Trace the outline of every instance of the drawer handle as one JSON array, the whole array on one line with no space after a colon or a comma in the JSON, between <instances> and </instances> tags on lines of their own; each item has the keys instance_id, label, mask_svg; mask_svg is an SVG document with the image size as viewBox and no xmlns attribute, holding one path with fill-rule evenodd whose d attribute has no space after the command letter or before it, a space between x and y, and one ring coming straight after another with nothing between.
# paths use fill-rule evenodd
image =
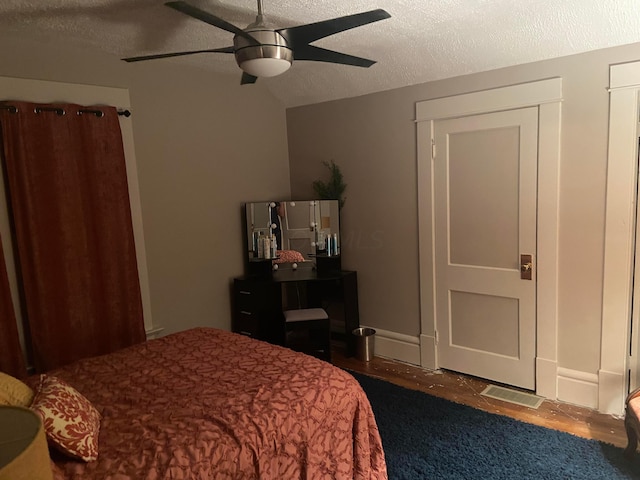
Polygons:
<instances>
[{"instance_id":1,"label":"drawer handle","mask_svg":"<svg viewBox=\"0 0 640 480\"><path fill-rule=\"evenodd\" d=\"M252 312L250 312L242 310L242 311L239 312L244 315L251 316L252 314Z\"/></svg>"},{"instance_id":2,"label":"drawer handle","mask_svg":"<svg viewBox=\"0 0 640 480\"><path fill-rule=\"evenodd\" d=\"M245 331L240 331L239 333L246 336L253 336L251 332Z\"/></svg>"},{"instance_id":3,"label":"drawer handle","mask_svg":"<svg viewBox=\"0 0 640 480\"><path fill-rule=\"evenodd\" d=\"M251 292L250 291L246 291L243 290L239 291L240 294L245 295L251 295Z\"/></svg>"}]
</instances>

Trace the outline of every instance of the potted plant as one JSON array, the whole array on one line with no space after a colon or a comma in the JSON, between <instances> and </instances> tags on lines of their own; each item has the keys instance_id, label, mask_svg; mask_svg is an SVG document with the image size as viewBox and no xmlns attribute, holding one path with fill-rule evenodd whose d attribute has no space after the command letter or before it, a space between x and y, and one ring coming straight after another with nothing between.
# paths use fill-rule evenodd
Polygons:
<instances>
[{"instance_id":1,"label":"potted plant","mask_svg":"<svg viewBox=\"0 0 640 480\"><path fill-rule=\"evenodd\" d=\"M332 160L329 162L325 161L321 162L330 170L330 177L328 181L317 180L313 182L313 189L320 200L338 200L339 204L339 209L342 209L347 198L343 196L347 186L344 182L342 174L338 165Z\"/></svg>"}]
</instances>

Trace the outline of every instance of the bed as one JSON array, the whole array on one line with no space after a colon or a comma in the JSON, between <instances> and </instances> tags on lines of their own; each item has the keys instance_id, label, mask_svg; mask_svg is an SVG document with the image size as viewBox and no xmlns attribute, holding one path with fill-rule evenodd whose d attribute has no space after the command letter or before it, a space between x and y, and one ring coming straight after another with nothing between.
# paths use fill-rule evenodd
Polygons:
<instances>
[{"instance_id":1,"label":"bed","mask_svg":"<svg viewBox=\"0 0 640 480\"><path fill-rule=\"evenodd\" d=\"M53 451L54 478L79 480L166 479L387 479L383 448L371 407L363 390L351 375L321 360L233 333L211 328L198 328L174 334L104 356L87 359L48 373L79 391L100 414L97 460L87 462L75 460Z\"/></svg>"}]
</instances>

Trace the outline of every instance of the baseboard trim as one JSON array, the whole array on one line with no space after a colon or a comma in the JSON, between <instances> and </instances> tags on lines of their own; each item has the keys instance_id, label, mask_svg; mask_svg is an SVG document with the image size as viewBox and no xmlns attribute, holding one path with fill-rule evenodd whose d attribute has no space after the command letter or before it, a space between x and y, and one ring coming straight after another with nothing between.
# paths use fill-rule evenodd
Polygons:
<instances>
[{"instance_id":1,"label":"baseboard trim","mask_svg":"<svg viewBox=\"0 0 640 480\"><path fill-rule=\"evenodd\" d=\"M558 371L557 362L538 357L536 359L536 394L551 400L557 400L558 390L557 373Z\"/></svg>"},{"instance_id":2,"label":"baseboard trim","mask_svg":"<svg viewBox=\"0 0 640 480\"><path fill-rule=\"evenodd\" d=\"M421 362L421 366L429 369L433 370L437 369L437 344L435 336L429 335L421 334L419 338L420 342Z\"/></svg>"},{"instance_id":3,"label":"baseboard trim","mask_svg":"<svg viewBox=\"0 0 640 480\"><path fill-rule=\"evenodd\" d=\"M615 396L599 399L599 395L610 376L613 382L619 382L618 376L607 372L600 371L600 375L569 369L557 366L557 362L545 359L536 358L536 372L538 387L535 393L551 400L557 400L615 415L623 414L619 396ZM374 346L375 356L385 357L430 369L431 364L435 365L435 357L430 353L435 351L434 344L435 338L426 335L412 336L372 327L377 331Z\"/></svg>"},{"instance_id":4,"label":"baseboard trim","mask_svg":"<svg viewBox=\"0 0 640 480\"><path fill-rule=\"evenodd\" d=\"M598 389L599 382L598 375L559 367L557 369L557 399L564 402L593 409L598 409Z\"/></svg>"},{"instance_id":5,"label":"baseboard trim","mask_svg":"<svg viewBox=\"0 0 640 480\"><path fill-rule=\"evenodd\" d=\"M161 332L164 330L164 327L156 327L145 331L147 340L154 339L159 337Z\"/></svg>"},{"instance_id":6,"label":"baseboard trim","mask_svg":"<svg viewBox=\"0 0 640 480\"><path fill-rule=\"evenodd\" d=\"M600 369L598 373L599 387L599 397L598 410L603 413L611 414L620 416L624 414L624 405L626 394L624 389L625 381L624 375L614 372L604 370Z\"/></svg>"},{"instance_id":7,"label":"baseboard trim","mask_svg":"<svg viewBox=\"0 0 640 480\"><path fill-rule=\"evenodd\" d=\"M398 333L373 327L376 331L374 345L374 352L375 356L385 357L416 365L421 365L420 350L420 342L418 337Z\"/></svg>"}]
</instances>

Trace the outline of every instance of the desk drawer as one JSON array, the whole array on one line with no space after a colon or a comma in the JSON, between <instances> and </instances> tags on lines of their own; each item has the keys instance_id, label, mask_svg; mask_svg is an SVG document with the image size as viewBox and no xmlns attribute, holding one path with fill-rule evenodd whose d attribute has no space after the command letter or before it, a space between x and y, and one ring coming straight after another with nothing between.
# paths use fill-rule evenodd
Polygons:
<instances>
[{"instance_id":1,"label":"desk drawer","mask_svg":"<svg viewBox=\"0 0 640 480\"><path fill-rule=\"evenodd\" d=\"M254 313L261 311L268 310L278 309L281 302L279 286L274 284L243 280L236 280L234 283L235 308L250 311Z\"/></svg>"},{"instance_id":2,"label":"desk drawer","mask_svg":"<svg viewBox=\"0 0 640 480\"><path fill-rule=\"evenodd\" d=\"M252 289L240 287L236 287L235 292L235 308L253 312L257 312L264 303L264 295L260 292L253 291Z\"/></svg>"},{"instance_id":3,"label":"desk drawer","mask_svg":"<svg viewBox=\"0 0 640 480\"><path fill-rule=\"evenodd\" d=\"M273 337L274 319L281 315L281 295L279 285L271 282L241 279L234 279L234 299L232 331L252 337L268 341Z\"/></svg>"},{"instance_id":4,"label":"desk drawer","mask_svg":"<svg viewBox=\"0 0 640 480\"><path fill-rule=\"evenodd\" d=\"M240 310L236 312L233 329L234 333L238 333L255 338L260 338L260 323L258 315L254 314L250 311Z\"/></svg>"}]
</instances>

